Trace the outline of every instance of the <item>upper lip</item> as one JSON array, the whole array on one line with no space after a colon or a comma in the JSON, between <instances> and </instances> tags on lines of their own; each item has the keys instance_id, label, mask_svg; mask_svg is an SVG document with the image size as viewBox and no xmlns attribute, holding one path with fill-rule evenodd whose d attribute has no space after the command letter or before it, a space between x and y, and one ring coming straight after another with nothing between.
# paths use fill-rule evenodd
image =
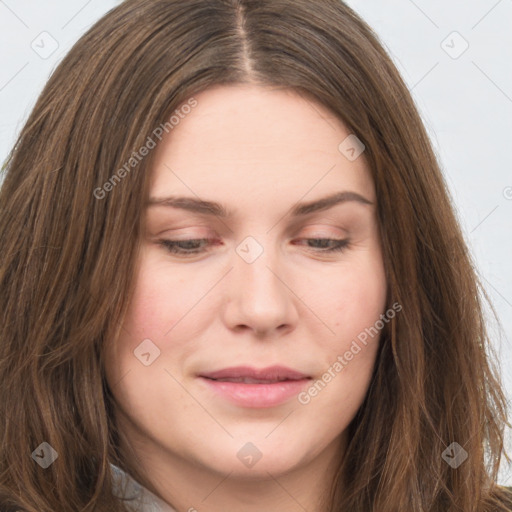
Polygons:
<instances>
[{"instance_id":1,"label":"upper lip","mask_svg":"<svg viewBox=\"0 0 512 512\"><path fill-rule=\"evenodd\" d=\"M297 380L310 378L308 375L284 366L275 365L260 369L247 366L230 367L211 372L202 373L198 376L216 380L228 378L247 378L273 381L292 380Z\"/></svg>"}]
</instances>

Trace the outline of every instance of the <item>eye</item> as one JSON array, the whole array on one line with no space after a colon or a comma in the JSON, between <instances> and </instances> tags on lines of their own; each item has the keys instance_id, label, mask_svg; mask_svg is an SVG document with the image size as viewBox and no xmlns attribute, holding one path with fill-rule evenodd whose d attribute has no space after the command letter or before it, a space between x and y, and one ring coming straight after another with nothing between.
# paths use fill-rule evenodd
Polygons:
<instances>
[{"instance_id":1,"label":"eye","mask_svg":"<svg viewBox=\"0 0 512 512\"><path fill-rule=\"evenodd\" d=\"M182 256L195 255L207 252L209 246L215 243L215 239L204 238L200 239L193 239L177 240L163 239L158 242L161 245L169 252L173 254ZM349 239L311 238L299 239L308 243L307 248L314 250L315 252L326 253L341 252L349 246Z\"/></svg>"},{"instance_id":2,"label":"eye","mask_svg":"<svg viewBox=\"0 0 512 512\"><path fill-rule=\"evenodd\" d=\"M349 243L350 243L348 239L341 239L319 238L308 238L302 240L308 242L308 248L312 248L319 252L329 253L334 252L340 252L349 247Z\"/></svg>"},{"instance_id":3,"label":"eye","mask_svg":"<svg viewBox=\"0 0 512 512\"><path fill-rule=\"evenodd\" d=\"M181 255L190 255L199 254L205 252L204 246L213 240L212 239L205 238L201 239L195 239L175 240L163 239L158 242L164 247L171 253Z\"/></svg>"}]
</instances>

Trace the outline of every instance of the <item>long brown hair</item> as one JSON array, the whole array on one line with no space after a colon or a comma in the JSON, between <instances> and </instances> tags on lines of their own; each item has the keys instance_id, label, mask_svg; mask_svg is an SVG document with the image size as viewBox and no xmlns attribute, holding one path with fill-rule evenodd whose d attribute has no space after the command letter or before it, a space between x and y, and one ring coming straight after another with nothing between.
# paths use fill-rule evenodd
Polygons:
<instances>
[{"instance_id":1,"label":"long brown hair","mask_svg":"<svg viewBox=\"0 0 512 512\"><path fill-rule=\"evenodd\" d=\"M484 325L480 287L431 146L407 88L372 31L352 10L338 0L126 0L96 23L73 47L47 82L6 163L0 198L0 314L0 504L33 512L124 511L124 504L113 496L109 462L122 467L141 482L148 482L120 451L112 395L104 377L104 346L118 335L133 286L134 266L139 246L153 153L138 158L157 128L173 129L169 117L198 93L213 85L249 83L290 89L331 109L363 143L376 188L383 254L389 285L389 305L398 302L403 310L384 329L370 389L350 428L349 444L332 487L330 512L345 511L475 512L507 510L505 493L495 484L503 447L503 435L507 420L506 403ZM45 441L59 456L46 470L35 463L31 453ZM469 455L455 470L441 456L456 441Z\"/></svg>"}]
</instances>

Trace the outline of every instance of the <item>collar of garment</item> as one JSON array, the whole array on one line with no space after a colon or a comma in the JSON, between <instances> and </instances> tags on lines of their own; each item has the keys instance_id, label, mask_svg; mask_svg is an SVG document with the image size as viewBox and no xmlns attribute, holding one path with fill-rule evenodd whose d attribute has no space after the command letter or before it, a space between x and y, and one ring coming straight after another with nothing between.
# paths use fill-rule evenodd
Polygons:
<instances>
[{"instance_id":1,"label":"collar of garment","mask_svg":"<svg viewBox=\"0 0 512 512\"><path fill-rule=\"evenodd\" d=\"M166 503L146 488L140 484L122 469L110 463L113 480L113 491L114 495L121 499L125 500L127 507L134 512L177 512Z\"/></svg>"}]
</instances>

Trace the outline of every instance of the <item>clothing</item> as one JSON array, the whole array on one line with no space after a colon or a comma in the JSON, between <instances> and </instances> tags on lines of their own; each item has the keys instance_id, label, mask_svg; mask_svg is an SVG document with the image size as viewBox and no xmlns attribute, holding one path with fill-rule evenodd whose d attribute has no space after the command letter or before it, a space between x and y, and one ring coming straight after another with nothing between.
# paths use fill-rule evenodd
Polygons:
<instances>
[{"instance_id":1,"label":"clothing","mask_svg":"<svg viewBox=\"0 0 512 512\"><path fill-rule=\"evenodd\" d=\"M113 491L115 495L126 500L127 506L134 512L176 512L176 510L170 506L136 481L129 475L117 466L110 464L114 480L114 487ZM503 487L506 489L512 493L512 487Z\"/></svg>"},{"instance_id":2,"label":"clothing","mask_svg":"<svg viewBox=\"0 0 512 512\"><path fill-rule=\"evenodd\" d=\"M116 496L125 500L128 508L134 512L176 512L174 508L170 507L169 505L140 484L124 471L110 462L112 474L114 480L113 493Z\"/></svg>"}]
</instances>

